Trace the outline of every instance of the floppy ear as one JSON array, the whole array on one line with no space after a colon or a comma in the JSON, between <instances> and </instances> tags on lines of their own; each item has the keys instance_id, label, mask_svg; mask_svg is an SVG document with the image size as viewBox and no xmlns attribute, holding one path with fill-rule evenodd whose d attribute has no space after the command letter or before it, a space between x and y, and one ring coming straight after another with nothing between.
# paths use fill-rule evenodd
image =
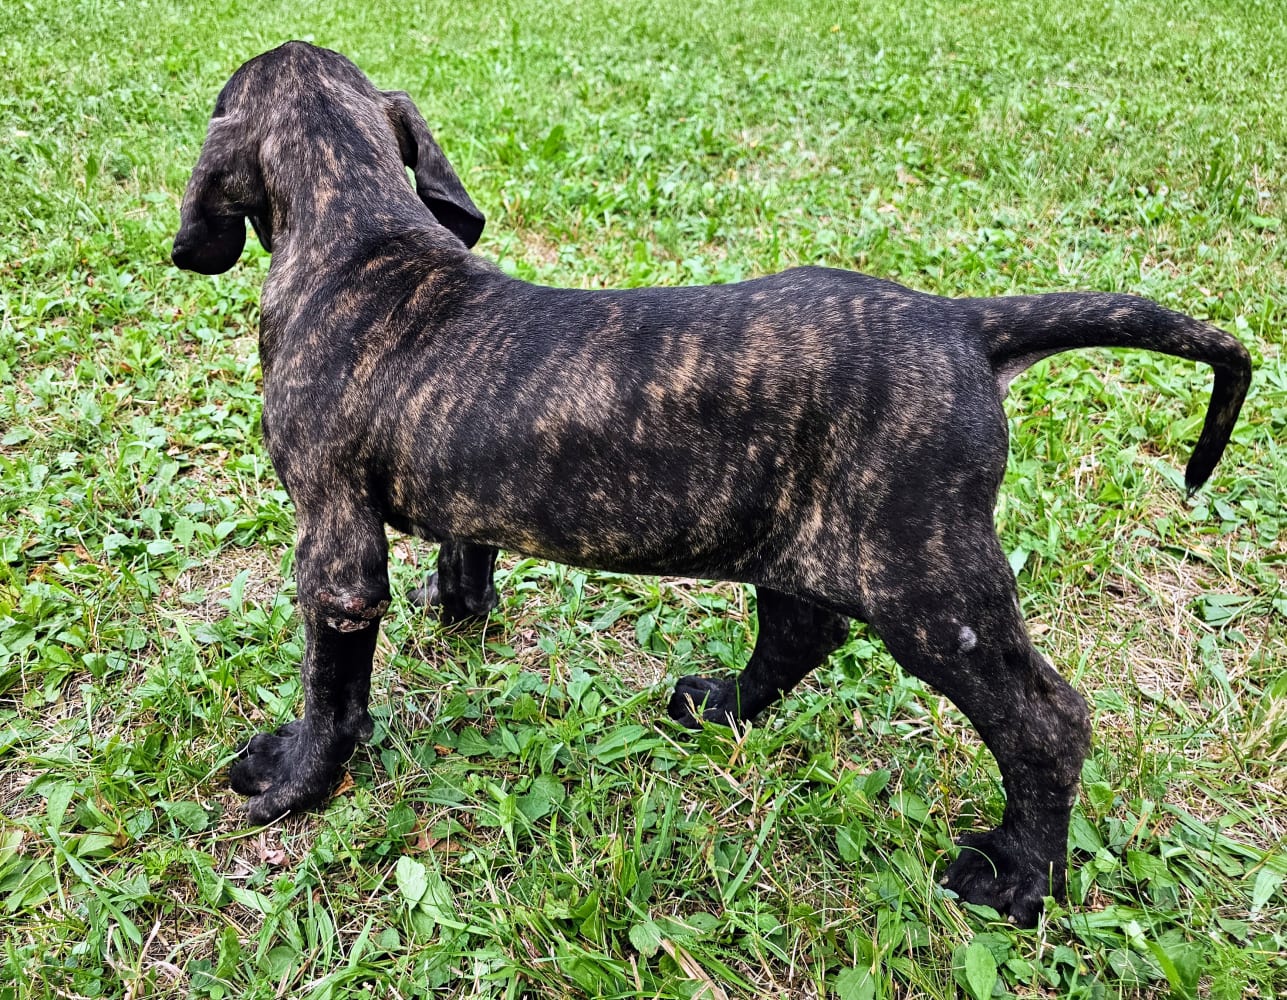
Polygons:
<instances>
[{"instance_id":1,"label":"floppy ear","mask_svg":"<svg viewBox=\"0 0 1287 1000\"><path fill-rule=\"evenodd\" d=\"M175 238L171 256L174 263L181 268L211 275L226 272L236 263L245 245L247 214L255 213L257 231L266 249L270 249L271 236L263 219L264 188L258 169L236 140L236 124L222 117L212 120L207 138L186 190L181 209L180 229Z\"/></svg>"},{"instance_id":2,"label":"floppy ear","mask_svg":"<svg viewBox=\"0 0 1287 1000\"><path fill-rule=\"evenodd\" d=\"M456 236L468 247L474 247L483 230L486 219L469 197L454 170L433 138L423 118L408 95L400 91L383 92L387 115L397 137L404 164L414 170L417 194L439 222Z\"/></svg>"}]
</instances>

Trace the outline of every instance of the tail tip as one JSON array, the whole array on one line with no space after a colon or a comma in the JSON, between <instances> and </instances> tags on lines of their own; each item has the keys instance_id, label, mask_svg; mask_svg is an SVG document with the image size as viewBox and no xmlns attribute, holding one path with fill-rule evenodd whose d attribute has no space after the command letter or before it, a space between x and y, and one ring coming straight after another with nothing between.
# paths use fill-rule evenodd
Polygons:
<instances>
[{"instance_id":1,"label":"tail tip","mask_svg":"<svg viewBox=\"0 0 1287 1000\"><path fill-rule=\"evenodd\" d=\"M1185 469L1184 480L1186 501L1191 500L1200 489L1204 486L1213 470L1215 462L1191 460Z\"/></svg>"}]
</instances>

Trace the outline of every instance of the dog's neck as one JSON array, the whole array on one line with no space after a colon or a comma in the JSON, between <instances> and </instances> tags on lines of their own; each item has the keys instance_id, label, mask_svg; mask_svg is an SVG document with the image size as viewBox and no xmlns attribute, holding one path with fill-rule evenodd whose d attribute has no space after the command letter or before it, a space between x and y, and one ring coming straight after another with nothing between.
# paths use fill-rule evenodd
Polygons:
<instances>
[{"instance_id":1,"label":"dog's neck","mask_svg":"<svg viewBox=\"0 0 1287 1000\"><path fill-rule=\"evenodd\" d=\"M449 259L469 253L447 229L440 225L415 192L400 161L388 162L388 158L339 158L335 151L315 141L305 140L295 147L297 169L288 177L264 176L271 208L271 265L261 293L260 353L266 378L278 351L278 333L303 320L322 330L344 319L338 315L310 315L314 293L327 287L342 288L357 277L356 266L365 282L379 281L386 262L398 261L385 275L393 280L423 284Z\"/></svg>"},{"instance_id":2,"label":"dog's neck","mask_svg":"<svg viewBox=\"0 0 1287 1000\"><path fill-rule=\"evenodd\" d=\"M272 251L275 263L318 267L342 257L346 246L421 225L434 225L436 220L416 195L399 160L371 149L355 156L349 149L342 152L319 138L304 138L292 143L292 156L265 156L266 163L289 164L290 176L274 176L272 171L264 178L269 197Z\"/></svg>"}]
</instances>

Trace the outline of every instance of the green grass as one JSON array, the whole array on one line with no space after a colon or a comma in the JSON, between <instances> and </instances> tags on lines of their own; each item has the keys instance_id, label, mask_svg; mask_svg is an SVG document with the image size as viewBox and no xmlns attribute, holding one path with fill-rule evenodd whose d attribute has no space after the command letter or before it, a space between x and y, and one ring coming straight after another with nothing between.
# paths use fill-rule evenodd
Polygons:
<instances>
[{"instance_id":1,"label":"green grass","mask_svg":"<svg viewBox=\"0 0 1287 1000\"><path fill-rule=\"evenodd\" d=\"M618 2L333 3L229 3L197 14L175 3L8 1L0 14L0 997L551 996L726 997L1287 996L1287 505L1286 14L1279 0L932 3ZM1225 326L1251 348L1258 370L1242 420L1209 488L1186 503L1178 479L1208 400L1209 372L1146 354L1063 355L1038 366L1011 389L1012 461L997 515L1038 643L1093 702L1096 742L1074 818L1069 903L1024 933L939 891L935 880L957 834L996 821L1002 798L993 761L952 706L897 669L866 630L744 738L712 730L689 743L657 723L676 675L743 663L754 636L743 589L599 574L509 558L500 574L504 604L482 635L446 632L399 604L388 618L374 682L375 739L351 761L352 784L324 812L249 831L223 772L240 742L298 710L301 637L289 575L293 513L258 439L257 296L269 259L254 243L237 269L214 280L177 272L167 261L179 200L219 86L244 58L299 35L346 52L382 86L411 92L490 223L479 250L523 278L588 287L727 281L810 261L852 267L946 294L1128 289ZM423 574L433 553L399 538L392 572L399 591Z\"/></svg>"}]
</instances>

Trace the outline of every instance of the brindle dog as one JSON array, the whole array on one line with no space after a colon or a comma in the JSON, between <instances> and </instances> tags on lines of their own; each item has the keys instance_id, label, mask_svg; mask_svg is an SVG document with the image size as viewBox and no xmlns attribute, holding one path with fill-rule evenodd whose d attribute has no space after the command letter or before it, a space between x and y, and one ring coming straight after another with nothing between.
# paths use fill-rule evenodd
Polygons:
<instances>
[{"instance_id":1,"label":"brindle dog","mask_svg":"<svg viewBox=\"0 0 1287 1000\"><path fill-rule=\"evenodd\" d=\"M1185 476L1190 492L1206 480L1225 448L1250 381L1250 355L1230 334L1127 294L1061 294L969 300L939 298L857 273L812 267L727 286L601 291L546 288L515 280L470 251L485 222L405 93L378 91L350 61L336 53L294 41L245 63L221 91L185 199L172 257L177 266L216 275L238 261L248 217L273 260L262 291L260 340L265 445L297 511L297 590L306 630L303 718L251 740L230 773L254 823L323 804L357 743L372 733L367 698L378 624L390 601L385 524L442 544L436 573L421 593L449 621L486 616L496 603L491 579L497 548L603 570L737 580L757 588L758 644L738 678L681 677L668 712L686 726L754 718L846 641L851 617L868 621L901 666L949 697L972 720L998 761L1008 799L999 827L967 836L944 881L961 896L1033 925L1047 896L1064 890L1068 823L1091 733L1086 703L1032 647L991 516L1009 445L1002 399L1011 378L1039 359L1072 348L1133 346L1206 363L1216 370L1212 402Z\"/></svg>"}]
</instances>

